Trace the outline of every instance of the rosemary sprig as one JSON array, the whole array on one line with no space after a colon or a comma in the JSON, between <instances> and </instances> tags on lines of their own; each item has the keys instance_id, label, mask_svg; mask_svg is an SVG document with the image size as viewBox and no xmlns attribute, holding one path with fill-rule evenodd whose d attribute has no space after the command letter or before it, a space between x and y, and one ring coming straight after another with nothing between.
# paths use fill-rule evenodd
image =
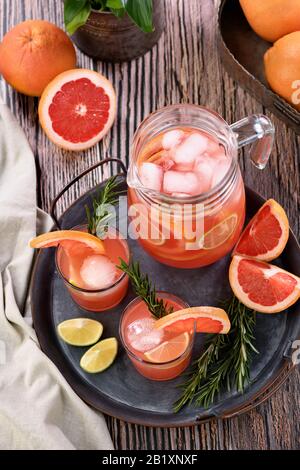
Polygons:
<instances>
[{"instance_id":1,"label":"rosemary sprig","mask_svg":"<svg viewBox=\"0 0 300 470\"><path fill-rule=\"evenodd\" d=\"M98 236L100 239L104 237L108 229L109 222L113 217L113 215L108 209L107 205L114 206L118 203L118 199L120 192L116 191L118 185L116 181L116 176L112 176L107 182L103 190L99 193L97 197L92 199L92 212L86 204L85 208L87 217L88 225L88 232L93 235Z\"/></svg>"},{"instance_id":2,"label":"rosemary sprig","mask_svg":"<svg viewBox=\"0 0 300 470\"><path fill-rule=\"evenodd\" d=\"M177 412L185 405L193 402L198 406L203 406L207 408L212 404L216 396L222 388L226 386L229 391L234 387L240 392L244 391L246 385L250 379L250 375L249 371L253 352L258 353L253 344L255 339L254 334L254 329L256 321L256 313L246 307L234 296L231 300L224 303L223 307L227 312L231 321L232 328L228 335L209 336L206 348L200 357L194 364L192 371L189 375L186 383L182 385L183 391L182 395L174 405L174 411Z\"/></svg>"},{"instance_id":3,"label":"rosemary sprig","mask_svg":"<svg viewBox=\"0 0 300 470\"><path fill-rule=\"evenodd\" d=\"M152 315L158 319L173 312L173 307L167 307L163 300L157 298L156 288L149 279L148 274L142 274L140 268L139 262L133 262L129 265L122 259L120 259L120 265L117 267L128 275L131 281L133 287L137 296L141 297L147 305L149 310L152 314Z\"/></svg>"}]
</instances>

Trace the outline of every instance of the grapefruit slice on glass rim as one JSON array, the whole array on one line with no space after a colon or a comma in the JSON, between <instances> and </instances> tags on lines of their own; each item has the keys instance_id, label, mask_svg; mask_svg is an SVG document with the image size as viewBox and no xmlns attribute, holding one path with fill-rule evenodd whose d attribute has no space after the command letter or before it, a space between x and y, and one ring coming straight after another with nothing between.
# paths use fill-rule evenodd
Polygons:
<instances>
[{"instance_id":1,"label":"grapefruit slice on glass rim","mask_svg":"<svg viewBox=\"0 0 300 470\"><path fill-rule=\"evenodd\" d=\"M234 250L233 255L241 255L251 257L265 261L270 261L280 256L287 243L289 235L289 224L288 219L284 210L275 200L269 199L259 210L246 227L241 236Z\"/></svg>"},{"instance_id":2,"label":"grapefruit slice on glass rim","mask_svg":"<svg viewBox=\"0 0 300 470\"><path fill-rule=\"evenodd\" d=\"M93 250L99 254L105 254L105 248L103 242L97 237L86 232L79 231L73 230L59 230L61 231L56 231L45 233L34 238L30 242L30 247L38 249L41 248L46 248L58 246L60 244L68 246L72 243L82 243Z\"/></svg>"},{"instance_id":3,"label":"grapefruit slice on glass rim","mask_svg":"<svg viewBox=\"0 0 300 470\"><path fill-rule=\"evenodd\" d=\"M226 312L222 309L214 307L204 306L202 307L192 307L180 310L165 316L157 321L155 323L155 328L159 329L163 329L167 331L180 333L193 330L196 322L196 333L212 333L227 334L230 329L230 321Z\"/></svg>"},{"instance_id":4,"label":"grapefruit slice on glass rim","mask_svg":"<svg viewBox=\"0 0 300 470\"><path fill-rule=\"evenodd\" d=\"M252 309L262 313L277 313L286 309L297 301L300 296L300 278L276 266L257 260L236 255L233 258L229 270L229 279L232 290L236 296L243 304Z\"/></svg>"},{"instance_id":5,"label":"grapefruit slice on glass rim","mask_svg":"<svg viewBox=\"0 0 300 470\"><path fill-rule=\"evenodd\" d=\"M60 74L52 80L43 92L39 105L39 117L42 128L53 143L67 150L78 151L84 150L94 145L102 139L107 133L111 127L114 121L116 113L116 97L114 89L111 83L102 75L94 71L86 69L73 69Z\"/></svg>"}]
</instances>

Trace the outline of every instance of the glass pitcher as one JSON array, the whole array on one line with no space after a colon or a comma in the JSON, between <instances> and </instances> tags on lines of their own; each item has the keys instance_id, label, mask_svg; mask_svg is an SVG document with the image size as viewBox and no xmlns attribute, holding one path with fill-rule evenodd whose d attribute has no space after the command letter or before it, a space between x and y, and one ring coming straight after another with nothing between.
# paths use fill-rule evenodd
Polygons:
<instances>
[{"instance_id":1,"label":"glass pitcher","mask_svg":"<svg viewBox=\"0 0 300 470\"><path fill-rule=\"evenodd\" d=\"M245 216L245 189L238 162L238 149L246 145L250 145L250 157L254 165L259 169L265 168L272 149L274 138L274 128L269 118L263 115L254 115L243 119L235 124L229 125L215 112L197 105L180 104L166 107L154 112L141 123L134 136L130 163L127 180L129 188L128 193L130 225L129 230L131 236L139 240L145 251L161 263L179 268L196 268L211 264L220 259L232 250L238 240L244 224ZM214 160L208 160L214 165L225 162L227 166L224 175L214 180L216 171L209 167L215 184L207 188L198 186L193 187L195 178L193 174L195 168L180 168L181 161L172 159L174 155L180 156L179 147L191 134L196 145L189 147L189 156L199 153L204 137L206 151L199 156L197 161L203 166L205 159L217 155ZM180 184L180 191L164 190L167 178L173 184ZM145 169L150 170L151 183L141 175L141 168ZM208 173L202 175L204 181ZM172 135L174 141L169 142ZM209 154L208 148L214 153Z\"/></svg>"}]
</instances>

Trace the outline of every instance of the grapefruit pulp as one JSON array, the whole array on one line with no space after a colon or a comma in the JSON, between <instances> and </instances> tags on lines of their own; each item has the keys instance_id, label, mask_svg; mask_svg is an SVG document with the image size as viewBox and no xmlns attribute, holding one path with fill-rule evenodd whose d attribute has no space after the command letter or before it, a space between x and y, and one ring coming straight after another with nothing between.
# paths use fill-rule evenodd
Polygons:
<instances>
[{"instance_id":1,"label":"grapefruit pulp","mask_svg":"<svg viewBox=\"0 0 300 470\"><path fill-rule=\"evenodd\" d=\"M214 307L191 307L180 310L165 316L157 321L155 324L155 328L173 332L181 333L193 330L196 322L196 333L214 333L227 334L230 329L230 321L226 312L222 309Z\"/></svg>"},{"instance_id":2,"label":"grapefruit pulp","mask_svg":"<svg viewBox=\"0 0 300 470\"><path fill-rule=\"evenodd\" d=\"M235 295L243 304L252 309L262 313L275 313L283 311L293 304L299 299L300 293L300 278L276 266L254 259L236 255L233 258L229 270L229 279L231 287Z\"/></svg>"},{"instance_id":3,"label":"grapefruit pulp","mask_svg":"<svg viewBox=\"0 0 300 470\"><path fill-rule=\"evenodd\" d=\"M278 257L284 249L288 240L289 234L289 224L288 219L284 210L275 200L270 199L262 206L246 227L241 236L237 244L233 253L235 255L241 255L251 257L265 261L270 261Z\"/></svg>"},{"instance_id":4,"label":"grapefruit pulp","mask_svg":"<svg viewBox=\"0 0 300 470\"><path fill-rule=\"evenodd\" d=\"M41 125L49 138L52 141L57 145L67 150L78 151L84 150L94 145L102 139L108 132L114 121L116 113L116 98L114 89L111 83L103 76L95 71L84 69L74 69L61 74L51 81L44 91L39 104L39 117Z\"/></svg>"}]
</instances>

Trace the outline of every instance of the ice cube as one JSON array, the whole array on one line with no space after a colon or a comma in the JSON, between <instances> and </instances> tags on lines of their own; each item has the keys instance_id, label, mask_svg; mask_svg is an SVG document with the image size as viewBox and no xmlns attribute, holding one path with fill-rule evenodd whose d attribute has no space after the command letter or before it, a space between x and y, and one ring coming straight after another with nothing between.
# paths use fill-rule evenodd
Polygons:
<instances>
[{"instance_id":1,"label":"ice cube","mask_svg":"<svg viewBox=\"0 0 300 470\"><path fill-rule=\"evenodd\" d=\"M176 171L170 170L172 171L168 171L164 174L163 187L163 191L166 193L186 193L189 195L199 194L198 179L195 173L191 172L182 172Z\"/></svg>"},{"instance_id":2,"label":"ice cube","mask_svg":"<svg viewBox=\"0 0 300 470\"><path fill-rule=\"evenodd\" d=\"M231 162L229 158L223 158L218 160L217 164L215 165L213 177L212 182L212 187L213 187L220 183L223 178L224 178L230 167Z\"/></svg>"},{"instance_id":3,"label":"ice cube","mask_svg":"<svg viewBox=\"0 0 300 470\"><path fill-rule=\"evenodd\" d=\"M177 129L166 132L163 137L162 144L164 149L169 150L179 145L182 141L185 135L183 131L179 129Z\"/></svg>"},{"instance_id":4,"label":"ice cube","mask_svg":"<svg viewBox=\"0 0 300 470\"><path fill-rule=\"evenodd\" d=\"M159 165L152 163L148 162L145 162L141 165L140 170L140 176L142 183L146 188L157 191L160 191L162 186L163 174L163 170Z\"/></svg>"},{"instance_id":5,"label":"ice cube","mask_svg":"<svg viewBox=\"0 0 300 470\"><path fill-rule=\"evenodd\" d=\"M161 342L164 334L163 331L154 329L155 320L151 318L141 318L143 319L136 320L128 326L127 333L128 340L131 346L138 351L143 352L149 351L159 345Z\"/></svg>"},{"instance_id":6,"label":"ice cube","mask_svg":"<svg viewBox=\"0 0 300 470\"><path fill-rule=\"evenodd\" d=\"M115 283L118 278L118 272L116 267L107 256L103 255L93 255L87 257L83 262L80 271L80 275L85 287L88 289L99 289L106 288Z\"/></svg>"},{"instance_id":7,"label":"ice cube","mask_svg":"<svg viewBox=\"0 0 300 470\"><path fill-rule=\"evenodd\" d=\"M191 170L195 162L196 157L201 155L206 151L208 143L208 139L203 135L199 133L192 133L182 144L175 148L173 155L174 160L177 165L180 165L180 170Z\"/></svg>"},{"instance_id":8,"label":"ice cube","mask_svg":"<svg viewBox=\"0 0 300 470\"><path fill-rule=\"evenodd\" d=\"M203 156L197 158L195 162L194 171L196 172L199 182L199 189L201 193L207 192L211 189L214 170L216 163L206 152Z\"/></svg>"},{"instance_id":9,"label":"ice cube","mask_svg":"<svg viewBox=\"0 0 300 470\"><path fill-rule=\"evenodd\" d=\"M211 138L209 138L208 141L208 145L206 151L211 155L217 153L218 153L221 148L220 144L216 141Z\"/></svg>"},{"instance_id":10,"label":"ice cube","mask_svg":"<svg viewBox=\"0 0 300 470\"><path fill-rule=\"evenodd\" d=\"M210 156L216 161L219 161L224 160L229 161L229 159L227 155L226 154L224 149L220 147L221 148L217 149L219 150Z\"/></svg>"}]
</instances>

